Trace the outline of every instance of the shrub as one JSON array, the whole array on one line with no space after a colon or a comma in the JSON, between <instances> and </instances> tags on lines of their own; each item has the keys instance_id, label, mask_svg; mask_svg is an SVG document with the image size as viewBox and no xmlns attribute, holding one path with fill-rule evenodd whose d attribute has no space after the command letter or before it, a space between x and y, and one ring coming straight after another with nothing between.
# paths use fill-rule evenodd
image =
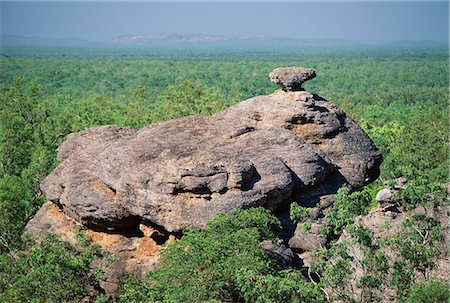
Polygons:
<instances>
[{"instance_id":1,"label":"shrub","mask_svg":"<svg viewBox=\"0 0 450 303\"><path fill-rule=\"evenodd\" d=\"M422 282L415 283L411 288L411 290L406 300L407 303L446 303L450 301L450 285L448 281L436 279L429 279L429 280Z\"/></svg>"},{"instance_id":2,"label":"shrub","mask_svg":"<svg viewBox=\"0 0 450 303\"><path fill-rule=\"evenodd\" d=\"M273 228L279 225L279 221L265 209L259 208L254 208L246 210L239 210L230 215L222 214L209 222L206 229L202 230L196 228L188 229L181 240L170 244L163 250L161 266L155 271L149 273L144 282L131 277L124 282L118 302L203 302L212 300L225 301L285 302L295 298L302 298L311 293L313 298L319 298L321 294L312 284L310 289L308 284L298 281L305 281L299 272L286 272L277 270L275 262L270 259L266 251L261 247L260 242L265 239L275 239ZM255 286L261 293L255 294Z\"/></svg>"},{"instance_id":3,"label":"shrub","mask_svg":"<svg viewBox=\"0 0 450 303\"><path fill-rule=\"evenodd\" d=\"M350 193L346 188L340 188L337 193L337 195L332 208L326 215L330 223L334 228L334 232L337 234L348 225L354 222L354 218L359 215L363 215L367 214L369 210L375 206L376 202L374 198L375 194L368 188L363 189L362 191Z\"/></svg>"},{"instance_id":4,"label":"shrub","mask_svg":"<svg viewBox=\"0 0 450 303\"><path fill-rule=\"evenodd\" d=\"M27 219L33 211L30 205L31 196L30 192L20 177L12 176L7 176L7 177L0 179L0 252L7 252L19 248L21 243L20 238Z\"/></svg>"},{"instance_id":5,"label":"shrub","mask_svg":"<svg viewBox=\"0 0 450 303\"><path fill-rule=\"evenodd\" d=\"M91 264L102 256L101 252L95 247L90 247L81 251L74 248L67 242L62 242L54 234L46 234L39 245L32 248L13 257L4 254L0 255L0 302L20 303L25 302L79 302L86 296L94 297L99 294L99 281L102 275L102 270L98 268L91 269Z\"/></svg>"},{"instance_id":6,"label":"shrub","mask_svg":"<svg viewBox=\"0 0 450 303\"><path fill-rule=\"evenodd\" d=\"M293 221L298 222L302 222L308 219L311 214L311 209L306 207L301 206L295 202L292 202L290 206L290 219Z\"/></svg>"}]
</instances>

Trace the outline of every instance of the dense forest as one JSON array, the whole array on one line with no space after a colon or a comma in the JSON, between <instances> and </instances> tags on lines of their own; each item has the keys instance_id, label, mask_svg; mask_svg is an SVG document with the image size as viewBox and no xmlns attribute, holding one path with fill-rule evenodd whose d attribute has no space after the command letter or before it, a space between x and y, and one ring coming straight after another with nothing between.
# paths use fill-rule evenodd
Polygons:
<instances>
[{"instance_id":1,"label":"dense forest","mask_svg":"<svg viewBox=\"0 0 450 303\"><path fill-rule=\"evenodd\" d=\"M354 225L354 217L366 214L376 206L375 197L378 190L404 176L408 181L397 197L402 210L407 211L419 205L438 207L448 203L448 142L449 62L447 49L393 49L385 48L329 51L325 49L291 52L238 51L226 54L217 50L207 50L86 49L54 48L26 49L4 48L0 61L0 302L80 302L90 294L98 303L114 300L97 290L103 270L92 271L91 264L104 257L103 252L80 235L80 247L73 247L49 234L37 245L22 230L46 199L39 188L39 182L57 166L56 149L72 133L94 126L113 124L139 128L152 123L194 114L210 115L250 97L272 93L277 87L268 80L267 74L276 67L291 66L313 67L319 76L305 84L306 89L333 102L362 127L381 151L384 159L379 180L357 192L339 191L332 211L327 214L334 228L327 232L338 236L345 231L357 238L368 254L364 261L369 273L359 283L362 293L358 302L378 302L374 289L385 283L394 291L399 302L447 302L449 295L447 282L426 273L435 266L434 259L447 253L442 245L445 231L433 218L416 216L405 223L398 237L376 242L367 232ZM262 240L275 240L280 221L267 211L257 208L216 217L205 230L191 229L164 251L162 265L143 281L133 277L124 280L117 302L324 302L330 299L326 289L340 289L336 297L346 302L356 301L346 296L346 272L349 268L340 243L332 242L317 253L313 270L317 277L308 282L304 272L296 269L280 270L259 245ZM393 245L401 256L389 281L383 275L385 259L381 249L382 245ZM292 203L291 216L299 222L305 219L305 207ZM194 272L200 263L210 275L204 284L198 282L200 273ZM185 246L202 248L188 253Z\"/></svg>"}]
</instances>

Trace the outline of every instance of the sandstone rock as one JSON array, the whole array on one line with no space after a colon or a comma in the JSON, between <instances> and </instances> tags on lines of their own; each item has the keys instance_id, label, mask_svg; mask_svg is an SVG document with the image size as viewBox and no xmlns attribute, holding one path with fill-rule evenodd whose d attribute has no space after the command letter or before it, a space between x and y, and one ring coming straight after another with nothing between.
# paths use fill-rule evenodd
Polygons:
<instances>
[{"instance_id":1,"label":"sandstone rock","mask_svg":"<svg viewBox=\"0 0 450 303\"><path fill-rule=\"evenodd\" d=\"M289 241L289 246L292 248L303 251L314 252L324 246L327 242L327 238L321 231L322 224L312 223L301 223L298 224L293 237Z\"/></svg>"},{"instance_id":2,"label":"sandstone rock","mask_svg":"<svg viewBox=\"0 0 450 303\"><path fill-rule=\"evenodd\" d=\"M329 209L333 204L334 200L336 196L337 195L333 194L331 195L325 195L320 197L320 199L319 206L322 211Z\"/></svg>"},{"instance_id":3,"label":"sandstone rock","mask_svg":"<svg viewBox=\"0 0 450 303\"><path fill-rule=\"evenodd\" d=\"M394 185L394 189L397 190L403 189L405 186L407 182L407 179L404 177L400 177L396 179L396 184Z\"/></svg>"},{"instance_id":4,"label":"sandstone rock","mask_svg":"<svg viewBox=\"0 0 450 303\"><path fill-rule=\"evenodd\" d=\"M239 208L263 206L273 210L300 197L307 199L333 193L344 184L357 189L378 177L381 155L367 135L348 117L335 106L321 98L305 92L288 92L278 91L271 95L252 98L210 117L192 116L165 122L152 124L139 130L115 126L101 126L70 135L67 140L58 150L58 158L63 162L42 182L41 187L48 199L61 207L70 217L92 229L111 231L136 230L140 221L149 221L171 232L178 231L190 226L202 226L218 212L230 212ZM315 73L305 71L308 75L300 79L311 77Z\"/></svg>"},{"instance_id":5,"label":"sandstone rock","mask_svg":"<svg viewBox=\"0 0 450 303\"><path fill-rule=\"evenodd\" d=\"M315 70L311 68L297 67L289 67L285 68L278 68L274 70L269 74L270 80L281 87L285 91L301 91L302 89L301 85L306 81L312 79L316 77Z\"/></svg>"}]
</instances>

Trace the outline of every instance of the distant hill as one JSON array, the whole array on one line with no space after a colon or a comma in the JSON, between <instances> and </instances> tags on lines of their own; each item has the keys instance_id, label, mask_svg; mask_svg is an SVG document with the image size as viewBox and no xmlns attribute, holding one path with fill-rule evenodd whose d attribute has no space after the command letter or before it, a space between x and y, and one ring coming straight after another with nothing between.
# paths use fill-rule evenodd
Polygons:
<instances>
[{"instance_id":1,"label":"distant hill","mask_svg":"<svg viewBox=\"0 0 450 303\"><path fill-rule=\"evenodd\" d=\"M11 46L89 46L97 43L81 39L77 37L55 38L50 38L30 36L6 35L0 35L0 45Z\"/></svg>"},{"instance_id":2,"label":"distant hill","mask_svg":"<svg viewBox=\"0 0 450 303\"><path fill-rule=\"evenodd\" d=\"M248 44L252 43L261 44L293 44L297 45L302 44L354 44L354 42L335 39L303 39L265 35L253 35L231 36L210 35L194 33L156 33L158 34L146 35L124 35L112 38L110 42L114 44L127 45L146 45L179 44L215 44L219 43L234 44Z\"/></svg>"},{"instance_id":3,"label":"distant hill","mask_svg":"<svg viewBox=\"0 0 450 303\"><path fill-rule=\"evenodd\" d=\"M381 44L387 47L402 48L448 48L449 46L447 43L429 40L418 41L406 40L401 40L397 41L389 42Z\"/></svg>"},{"instance_id":4,"label":"distant hill","mask_svg":"<svg viewBox=\"0 0 450 303\"><path fill-rule=\"evenodd\" d=\"M107 41L89 41L75 37L59 38L31 37L27 36L5 35L0 36L0 45L7 46L98 46L153 46L190 45L288 45L354 45L354 42L335 39L302 39L264 35L223 36L192 33L159 33L150 35L125 35L114 37Z\"/></svg>"},{"instance_id":5,"label":"distant hill","mask_svg":"<svg viewBox=\"0 0 450 303\"><path fill-rule=\"evenodd\" d=\"M260 49L273 48L277 49L294 47L309 48L348 49L370 48L409 49L422 49L426 48L439 49L448 49L447 43L432 41L397 41L375 44L370 44L345 40L333 39L297 38L261 35L224 36L193 33L158 33L149 35L123 35L112 38L106 41L89 41L75 37L57 38L35 37L11 35L0 35L0 46L24 46L47 47L143 47L193 47L208 48L212 47L237 48L256 48Z\"/></svg>"}]
</instances>

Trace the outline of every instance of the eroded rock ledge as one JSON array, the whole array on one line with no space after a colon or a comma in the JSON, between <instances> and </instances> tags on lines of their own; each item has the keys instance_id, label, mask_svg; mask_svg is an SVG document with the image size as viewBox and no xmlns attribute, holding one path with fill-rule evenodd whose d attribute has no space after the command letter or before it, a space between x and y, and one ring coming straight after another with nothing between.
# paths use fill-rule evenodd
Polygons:
<instances>
[{"instance_id":1,"label":"eroded rock ledge","mask_svg":"<svg viewBox=\"0 0 450 303\"><path fill-rule=\"evenodd\" d=\"M270 95L251 98L212 116L192 116L150 125L139 130L111 125L92 128L69 135L67 140L58 150L58 158L62 163L40 184L52 206L44 206L28 225L27 230L49 229L57 233L45 220L50 221L56 205L63 215L95 232L110 236L142 233L142 225L160 230L168 234L178 232L190 226L203 226L218 212L231 212L239 208L263 206L274 211L294 201L299 201L304 204L315 204L321 196L335 193L343 184L356 189L378 178L382 156L373 143L360 127L334 105L320 97L297 89L316 72L306 69L308 75L294 75L295 79L283 79L283 90L279 90ZM290 69L284 78L292 74Z\"/></svg>"}]
</instances>

